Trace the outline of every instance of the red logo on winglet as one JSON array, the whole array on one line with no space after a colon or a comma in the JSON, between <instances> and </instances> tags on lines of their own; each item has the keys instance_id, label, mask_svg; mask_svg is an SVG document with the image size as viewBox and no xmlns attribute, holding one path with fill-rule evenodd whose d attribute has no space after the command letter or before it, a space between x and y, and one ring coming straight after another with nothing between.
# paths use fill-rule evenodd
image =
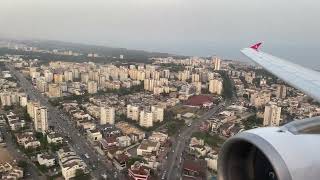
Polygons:
<instances>
[{"instance_id":1,"label":"red logo on winglet","mask_svg":"<svg viewBox=\"0 0 320 180\"><path fill-rule=\"evenodd\" d=\"M261 41L260 43L258 43L250 47L251 48L257 51L260 49L258 48L262 45Z\"/></svg>"}]
</instances>

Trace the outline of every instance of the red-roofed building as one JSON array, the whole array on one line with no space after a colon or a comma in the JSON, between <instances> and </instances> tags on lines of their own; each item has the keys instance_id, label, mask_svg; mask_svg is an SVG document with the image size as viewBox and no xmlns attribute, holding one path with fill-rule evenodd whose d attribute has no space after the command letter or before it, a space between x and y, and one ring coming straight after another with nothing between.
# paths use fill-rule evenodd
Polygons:
<instances>
[{"instance_id":1,"label":"red-roofed building","mask_svg":"<svg viewBox=\"0 0 320 180\"><path fill-rule=\"evenodd\" d=\"M111 136L112 137L106 137L105 139L101 139L100 141L101 149L108 149L108 147L117 146L117 141L115 137Z\"/></svg>"},{"instance_id":2,"label":"red-roofed building","mask_svg":"<svg viewBox=\"0 0 320 180\"><path fill-rule=\"evenodd\" d=\"M199 95L198 95L190 97L186 102L185 105L195 107L211 107L213 104L213 97L209 96Z\"/></svg>"},{"instance_id":3,"label":"red-roofed building","mask_svg":"<svg viewBox=\"0 0 320 180\"><path fill-rule=\"evenodd\" d=\"M130 167L132 168L128 169L128 173L129 179L134 180L150 180L151 176L150 178L150 169L140 164L140 162L136 162Z\"/></svg>"},{"instance_id":4,"label":"red-roofed building","mask_svg":"<svg viewBox=\"0 0 320 180\"><path fill-rule=\"evenodd\" d=\"M183 163L182 168L183 170L182 175L182 179L188 179L201 180L205 180L206 178L206 172L207 166L206 168L206 163L207 162L203 161L185 160Z\"/></svg>"},{"instance_id":5,"label":"red-roofed building","mask_svg":"<svg viewBox=\"0 0 320 180\"><path fill-rule=\"evenodd\" d=\"M126 168L128 160L129 160L129 158L126 154L122 153L121 154L117 154L114 156L113 163L117 169L121 171L122 170Z\"/></svg>"}]
</instances>

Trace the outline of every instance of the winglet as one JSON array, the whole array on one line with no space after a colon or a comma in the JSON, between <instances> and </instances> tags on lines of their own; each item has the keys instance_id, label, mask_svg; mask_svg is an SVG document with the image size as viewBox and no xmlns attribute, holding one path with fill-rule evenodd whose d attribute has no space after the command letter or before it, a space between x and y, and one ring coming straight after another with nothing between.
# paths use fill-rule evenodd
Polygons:
<instances>
[{"instance_id":1,"label":"winglet","mask_svg":"<svg viewBox=\"0 0 320 180\"><path fill-rule=\"evenodd\" d=\"M259 47L263 44L261 43L262 42L258 43L250 47L251 48L257 51L259 51Z\"/></svg>"}]
</instances>

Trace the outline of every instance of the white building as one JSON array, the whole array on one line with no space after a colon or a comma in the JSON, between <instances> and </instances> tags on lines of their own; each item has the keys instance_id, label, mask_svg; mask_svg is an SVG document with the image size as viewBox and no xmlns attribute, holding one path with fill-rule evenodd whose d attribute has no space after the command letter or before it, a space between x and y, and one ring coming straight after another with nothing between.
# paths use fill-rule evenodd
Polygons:
<instances>
[{"instance_id":1,"label":"white building","mask_svg":"<svg viewBox=\"0 0 320 180\"><path fill-rule=\"evenodd\" d=\"M48 154L44 154L40 153L41 154L37 154L37 160L39 164L39 165L43 165L47 167L50 167L55 165L55 160L54 156Z\"/></svg>"},{"instance_id":2,"label":"white building","mask_svg":"<svg viewBox=\"0 0 320 180\"><path fill-rule=\"evenodd\" d=\"M220 70L221 64L221 60L220 59L216 57L214 60L214 70Z\"/></svg>"},{"instance_id":3,"label":"white building","mask_svg":"<svg viewBox=\"0 0 320 180\"><path fill-rule=\"evenodd\" d=\"M65 179L68 180L76 176L76 174L77 170L81 170L85 172L86 174L87 170L87 166L81 158L69 147L64 147L57 152L57 153L59 161L59 166L60 164L62 174Z\"/></svg>"},{"instance_id":4,"label":"white building","mask_svg":"<svg viewBox=\"0 0 320 180\"><path fill-rule=\"evenodd\" d=\"M153 114L153 122L162 122L164 119L164 108L157 106L153 106L151 107L151 111Z\"/></svg>"},{"instance_id":5,"label":"white building","mask_svg":"<svg viewBox=\"0 0 320 180\"><path fill-rule=\"evenodd\" d=\"M23 93L21 93L20 92L19 97L20 106L24 107L27 106L27 95Z\"/></svg>"},{"instance_id":6,"label":"white building","mask_svg":"<svg viewBox=\"0 0 320 180\"><path fill-rule=\"evenodd\" d=\"M138 147L137 150L137 155L141 156L150 155L157 155L160 147L160 142L153 141L145 139L144 139Z\"/></svg>"},{"instance_id":7,"label":"white building","mask_svg":"<svg viewBox=\"0 0 320 180\"><path fill-rule=\"evenodd\" d=\"M138 121L140 116L140 111L138 106L132 105L127 105L127 118L131 118L130 119Z\"/></svg>"},{"instance_id":8,"label":"white building","mask_svg":"<svg viewBox=\"0 0 320 180\"><path fill-rule=\"evenodd\" d=\"M50 98L61 97L62 95L62 91L60 85L55 83L50 83L52 84L49 84L48 90L48 94Z\"/></svg>"},{"instance_id":9,"label":"white building","mask_svg":"<svg viewBox=\"0 0 320 180\"><path fill-rule=\"evenodd\" d=\"M192 74L192 82L199 82L200 80L200 75L198 74Z\"/></svg>"},{"instance_id":10,"label":"white building","mask_svg":"<svg viewBox=\"0 0 320 180\"><path fill-rule=\"evenodd\" d=\"M73 72L71 71L65 71L64 73L64 77L65 81L73 81Z\"/></svg>"},{"instance_id":11,"label":"white building","mask_svg":"<svg viewBox=\"0 0 320 180\"><path fill-rule=\"evenodd\" d=\"M120 136L116 138L117 141L119 146L122 147L127 147L131 145L131 138L128 136Z\"/></svg>"},{"instance_id":12,"label":"white building","mask_svg":"<svg viewBox=\"0 0 320 180\"><path fill-rule=\"evenodd\" d=\"M140 114L140 118L139 125L142 127L152 127L153 125L153 113L149 110L145 109L141 111Z\"/></svg>"},{"instance_id":13,"label":"white building","mask_svg":"<svg viewBox=\"0 0 320 180\"><path fill-rule=\"evenodd\" d=\"M271 97L271 93L267 91L263 91L261 92L257 92L251 95L250 99L250 103L254 106L256 107L260 107L268 103L269 102L270 102Z\"/></svg>"},{"instance_id":14,"label":"white building","mask_svg":"<svg viewBox=\"0 0 320 180\"><path fill-rule=\"evenodd\" d=\"M270 105L265 106L264 118L263 125L266 126L279 126L280 122L281 118L280 120L281 112L281 107L279 107L275 105L272 104Z\"/></svg>"},{"instance_id":15,"label":"white building","mask_svg":"<svg viewBox=\"0 0 320 180\"><path fill-rule=\"evenodd\" d=\"M47 134L47 140L49 144L61 144L63 142L63 138L62 135L60 135L54 132L50 132L52 133Z\"/></svg>"},{"instance_id":16,"label":"white building","mask_svg":"<svg viewBox=\"0 0 320 180\"><path fill-rule=\"evenodd\" d=\"M212 79L214 80L210 80L209 83L209 92L220 95L222 93L223 85L222 80L218 79Z\"/></svg>"},{"instance_id":17,"label":"white building","mask_svg":"<svg viewBox=\"0 0 320 180\"><path fill-rule=\"evenodd\" d=\"M19 102L19 98L16 92L2 92L1 94L0 92L0 97L2 107L3 106L10 106Z\"/></svg>"},{"instance_id":18,"label":"white building","mask_svg":"<svg viewBox=\"0 0 320 180\"><path fill-rule=\"evenodd\" d=\"M207 167L212 170L217 171L217 165L218 155L214 154L209 154L208 157L205 158L205 160L207 163Z\"/></svg>"},{"instance_id":19,"label":"white building","mask_svg":"<svg viewBox=\"0 0 320 180\"><path fill-rule=\"evenodd\" d=\"M114 124L115 122L115 108L111 107L107 107L103 106L102 108L101 106L100 117L100 124L107 124L105 123Z\"/></svg>"},{"instance_id":20,"label":"white building","mask_svg":"<svg viewBox=\"0 0 320 180\"><path fill-rule=\"evenodd\" d=\"M285 85L279 85L277 86L276 97L279 98L285 98L287 93L286 94L287 90L287 89Z\"/></svg>"},{"instance_id":21,"label":"white building","mask_svg":"<svg viewBox=\"0 0 320 180\"><path fill-rule=\"evenodd\" d=\"M98 89L97 84L97 82L93 81L89 81L88 84L88 88L87 86L88 92L89 94L93 94L97 93Z\"/></svg>"},{"instance_id":22,"label":"white building","mask_svg":"<svg viewBox=\"0 0 320 180\"><path fill-rule=\"evenodd\" d=\"M53 81L53 78L54 76L52 72L48 70L44 71L44 73L45 81L48 82L48 83Z\"/></svg>"},{"instance_id":23,"label":"white building","mask_svg":"<svg viewBox=\"0 0 320 180\"><path fill-rule=\"evenodd\" d=\"M47 108L45 107L36 107L34 110L34 123L35 129L38 133L39 132L45 133L48 129L48 123Z\"/></svg>"}]
</instances>

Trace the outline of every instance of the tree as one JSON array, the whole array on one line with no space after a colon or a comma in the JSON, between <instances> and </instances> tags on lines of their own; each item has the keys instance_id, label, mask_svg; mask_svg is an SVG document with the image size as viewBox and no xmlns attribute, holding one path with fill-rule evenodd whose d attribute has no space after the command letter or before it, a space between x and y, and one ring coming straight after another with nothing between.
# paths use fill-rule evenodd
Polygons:
<instances>
[{"instance_id":1,"label":"tree","mask_svg":"<svg viewBox=\"0 0 320 180\"><path fill-rule=\"evenodd\" d=\"M235 88L228 75L225 71L218 71L221 76L221 77L223 80L223 94L224 98L228 99L232 98L234 94Z\"/></svg>"},{"instance_id":2,"label":"tree","mask_svg":"<svg viewBox=\"0 0 320 180\"><path fill-rule=\"evenodd\" d=\"M13 106L4 106L3 109L4 111L8 111L13 110Z\"/></svg>"},{"instance_id":3,"label":"tree","mask_svg":"<svg viewBox=\"0 0 320 180\"><path fill-rule=\"evenodd\" d=\"M85 173L82 169L77 169L75 175L74 179L77 180L90 180L91 179L89 174Z\"/></svg>"},{"instance_id":4,"label":"tree","mask_svg":"<svg viewBox=\"0 0 320 180\"><path fill-rule=\"evenodd\" d=\"M166 126L169 136L175 135L182 126L184 126L184 121L182 120L172 120L174 121L169 121L166 125Z\"/></svg>"},{"instance_id":5,"label":"tree","mask_svg":"<svg viewBox=\"0 0 320 180\"><path fill-rule=\"evenodd\" d=\"M223 139L218 136L220 135L214 134L212 135L208 133L204 132L194 132L192 135L192 137L197 137L195 138L204 140L205 144L209 144L207 145L217 147L224 142L224 140Z\"/></svg>"},{"instance_id":6,"label":"tree","mask_svg":"<svg viewBox=\"0 0 320 180\"><path fill-rule=\"evenodd\" d=\"M263 119L261 118L259 118L255 115L250 117L244 121L243 122L244 128L247 130L252 129L252 128L261 126L263 123Z\"/></svg>"},{"instance_id":7,"label":"tree","mask_svg":"<svg viewBox=\"0 0 320 180\"><path fill-rule=\"evenodd\" d=\"M176 117L173 116L175 116L174 112L169 110L165 110L164 113L164 120L172 120Z\"/></svg>"},{"instance_id":8,"label":"tree","mask_svg":"<svg viewBox=\"0 0 320 180\"><path fill-rule=\"evenodd\" d=\"M24 169L28 166L28 165L27 161L23 160L19 160L17 163L18 166Z\"/></svg>"},{"instance_id":9,"label":"tree","mask_svg":"<svg viewBox=\"0 0 320 180\"><path fill-rule=\"evenodd\" d=\"M48 149L48 145L47 136L41 133L41 132L37 132L36 131L35 136L40 142L42 150L43 149Z\"/></svg>"},{"instance_id":10,"label":"tree","mask_svg":"<svg viewBox=\"0 0 320 180\"><path fill-rule=\"evenodd\" d=\"M137 157L132 157L128 159L127 166L128 167L129 167L134 164L134 163L138 161L139 162L144 163L148 163L140 156L135 156Z\"/></svg>"}]
</instances>

